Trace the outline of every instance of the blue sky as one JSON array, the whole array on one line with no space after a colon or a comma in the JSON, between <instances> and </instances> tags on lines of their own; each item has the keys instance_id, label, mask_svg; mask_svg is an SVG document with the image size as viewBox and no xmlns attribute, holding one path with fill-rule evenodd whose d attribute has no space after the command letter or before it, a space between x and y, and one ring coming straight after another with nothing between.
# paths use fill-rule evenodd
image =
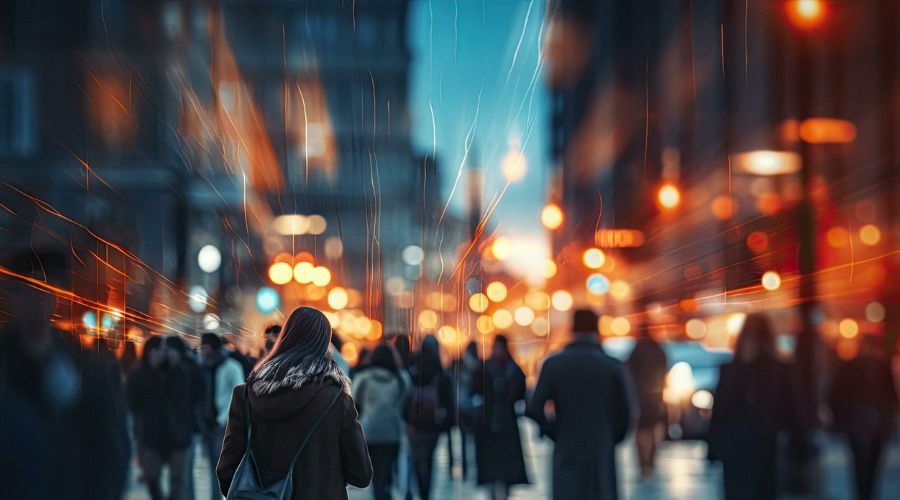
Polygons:
<instances>
[{"instance_id":1,"label":"blue sky","mask_svg":"<svg viewBox=\"0 0 900 500\"><path fill-rule=\"evenodd\" d=\"M436 149L441 168L444 202L448 200L465 153L466 137L470 130L485 172L485 204L504 188L505 180L501 172L501 162L516 144L524 145L525 173L522 179L510 185L492 217L492 225L506 235L535 236L541 233L539 216L546 197L548 120L547 115L547 97L543 75L539 73L539 53L545 5L541 0L417 0L412 3L410 15L410 44L413 52L411 99L414 146L423 153ZM452 211L461 214L465 206L464 179L462 177L449 206Z\"/></svg>"}]
</instances>

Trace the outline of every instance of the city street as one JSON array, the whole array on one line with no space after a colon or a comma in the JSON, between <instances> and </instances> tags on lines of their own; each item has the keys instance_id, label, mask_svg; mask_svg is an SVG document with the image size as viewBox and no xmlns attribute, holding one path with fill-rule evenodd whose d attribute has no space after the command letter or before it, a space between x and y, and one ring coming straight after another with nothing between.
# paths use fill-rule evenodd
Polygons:
<instances>
[{"instance_id":1,"label":"city street","mask_svg":"<svg viewBox=\"0 0 900 500\"><path fill-rule=\"evenodd\" d=\"M634 453L633 442L619 446L619 465L620 491L624 499L720 499L721 470L719 465L709 465L705 459L705 444L696 441L666 442L659 446L656 476L646 481L640 481ZM524 430L526 456L533 485L514 487L510 499L528 500L549 498L550 476L549 464L553 446L548 440L536 440L535 426L529 421L521 418L520 423ZM843 445L832 438L825 438L825 451L822 457L822 499L850 498L850 471ZM479 500L488 499L487 493L474 485L474 481L450 480L446 439L442 439L437 450L435 470L436 478L433 498L437 500L454 499ZM900 495L900 441L894 438L882 477L880 499L895 499ZM205 461L198 456L195 471L197 490L196 498L205 500L209 495ZM132 480L126 500L145 500L149 498L144 488ZM350 488L350 500L367 500L372 497L368 491ZM134 467L132 476L138 473ZM786 497L799 499L809 497Z\"/></svg>"}]
</instances>

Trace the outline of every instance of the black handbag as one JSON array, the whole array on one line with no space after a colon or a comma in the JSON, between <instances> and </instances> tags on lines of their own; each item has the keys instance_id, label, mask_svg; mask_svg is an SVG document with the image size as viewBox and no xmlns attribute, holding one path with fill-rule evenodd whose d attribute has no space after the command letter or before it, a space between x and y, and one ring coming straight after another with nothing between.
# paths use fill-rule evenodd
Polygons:
<instances>
[{"instance_id":1,"label":"black handbag","mask_svg":"<svg viewBox=\"0 0 900 500\"><path fill-rule=\"evenodd\" d=\"M340 390L322 414L316 419L301 443L289 466L286 476L265 487L251 446L252 430L252 419L247 389L245 385L245 395L247 422L247 448L234 474L232 482L227 495L227 500L289 500L293 493L293 470L301 453L318 426L340 397Z\"/></svg>"}]
</instances>

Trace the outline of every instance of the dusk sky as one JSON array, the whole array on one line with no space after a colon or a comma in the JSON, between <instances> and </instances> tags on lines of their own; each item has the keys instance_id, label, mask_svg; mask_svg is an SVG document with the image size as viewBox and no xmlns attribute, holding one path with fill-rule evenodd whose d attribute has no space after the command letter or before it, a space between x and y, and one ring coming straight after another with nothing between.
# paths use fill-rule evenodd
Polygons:
<instances>
[{"instance_id":1,"label":"dusk sky","mask_svg":"<svg viewBox=\"0 0 900 500\"><path fill-rule=\"evenodd\" d=\"M446 204L464 158L466 138L470 129L485 173L485 205L504 188L505 180L501 172L502 160L515 148L524 146L524 177L510 185L491 219L491 228L499 227L501 233L516 236L540 236L539 218L548 174L547 137L547 95L539 65L539 54L545 6L542 1L510 0L479 0L433 1L420 0L412 3L410 41L413 53L411 95L413 126L413 141L418 151L429 152L435 147L443 178L442 195ZM464 176L451 200L451 210L461 213L464 208Z\"/></svg>"}]
</instances>

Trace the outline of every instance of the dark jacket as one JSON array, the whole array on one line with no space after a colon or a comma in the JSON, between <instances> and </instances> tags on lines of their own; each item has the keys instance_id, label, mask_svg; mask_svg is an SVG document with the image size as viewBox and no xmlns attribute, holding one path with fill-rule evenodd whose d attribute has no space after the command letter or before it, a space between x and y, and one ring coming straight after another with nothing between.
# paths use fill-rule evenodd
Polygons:
<instances>
[{"instance_id":1,"label":"dark jacket","mask_svg":"<svg viewBox=\"0 0 900 500\"><path fill-rule=\"evenodd\" d=\"M186 449L191 443L191 435L194 431L197 412L196 405L202 396L196 393L197 387L191 367L183 362L176 365L154 369L144 364L132 372L127 385L127 393L129 405L134 417L136 439L144 447L163 452Z\"/></svg>"},{"instance_id":2,"label":"dark jacket","mask_svg":"<svg viewBox=\"0 0 900 500\"><path fill-rule=\"evenodd\" d=\"M834 377L834 381L829 398L834 418L835 429L852 436L865 436L886 441L890 436L893 430L897 413L898 400L890 364L876 359L857 357L852 360L840 363Z\"/></svg>"},{"instance_id":3,"label":"dark jacket","mask_svg":"<svg viewBox=\"0 0 900 500\"><path fill-rule=\"evenodd\" d=\"M633 413L628 379L622 363L606 355L598 341L592 339L575 339L561 352L548 358L544 363L527 414L539 424L541 432L555 441L553 464L553 498L560 500L614 499L618 497L615 458L615 445L623 440L629 430ZM554 405L556 418L548 419L545 413L545 404L551 401Z\"/></svg>"},{"instance_id":4,"label":"dark jacket","mask_svg":"<svg viewBox=\"0 0 900 500\"><path fill-rule=\"evenodd\" d=\"M726 499L759 499L774 498L776 494L777 444L779 431L795 429L797 416L793 386L786 365L774 359L763 358L753 363L730 362L721 367L709 431L709 458L722 460L723 466Z\"/></svg>"},{"instance_id":5,"label":"dark jacket","mask_svg":"<svg viewBox=\"0 0 900 500\"><path fill-rule=\"evenodd\" d=\"M473 408L481 413L480 418L475 420L476 455L479 485L501 482L507 484L527 484L528 482L515 407L516 402L525 399L525 377L519 366L511 359L502 362L496 358L490 358L476 372L472 381L470 391L474 397L483 399L483 406Z\"/></svg>"},{"instance_id":6,"label":"dark jacket","mask_svg":"<svg viewBox=\"0 0 900 500\"><path fill-rule=\"evenodd\" d=\"M633 350L626 363L632 381L634 385L639 411L637 424L639 428L651 428L664 420L666 414L663 399L663 391L667 369L667 361L666 354L657 342L649 338L642 338L637 341Z\"/></svg>"},{"instance_id":7,"label":"dark jacket","mask_svg":"<svg viewBox=\"0 0 900 500\"><path fill-rule=\"evenodd\" d=\"M372 478L372 468L363 434L352 398L346 394L342 394L315 431L300 456L293 473L294 489L293 499L327 500L347 498L346 484L361 487L367 486ZM252 446L265 483L279 479L285 475L293 457L311 425L326 409L341 388L329 381L302 386L299 390L284 390L272 394L260 396L249 390L253 429ZM221 491L227 495L235 471L246 450L246 413L245 384L234 388L222 449L216 469Z\"/></svg>"}]
</instances>

